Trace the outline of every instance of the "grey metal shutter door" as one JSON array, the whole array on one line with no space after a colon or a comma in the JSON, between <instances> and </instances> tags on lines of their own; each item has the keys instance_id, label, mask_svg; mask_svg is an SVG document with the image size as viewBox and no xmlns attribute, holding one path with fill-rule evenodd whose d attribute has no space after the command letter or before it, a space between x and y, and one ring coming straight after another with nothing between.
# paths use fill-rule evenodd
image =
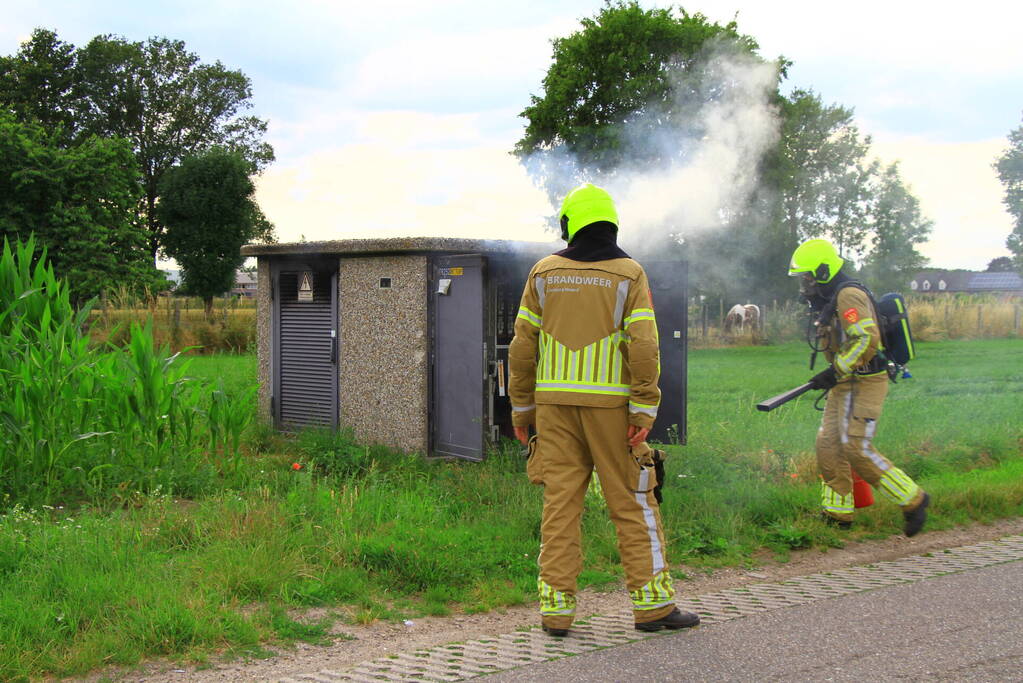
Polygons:
<instances>
[{"instance_id":1,"label":"grey metal shutter door","mask_svg":"<svg viewBox=\"0 0 1023 683\"><path fill-rule=\"evenodd\" d=\"M300 272L281 272L279 276L279 388L278 419L282 427L321 426L336 427L338 408L337 340L336 335L335 277L331 272L318 271L313 273L313 301L300 301L298 297Z\"/></svg>"},{"instance_id":2,"label":"grey metal shutter door","mask_svg":"<svg viewBox=\"0 0 1023 683\"><path fill-rule=\"evenodd\" d=\"M481 461L484 456L484 388L487 381L485 361L484 326L484 293L485 261L481 255L439 257L435 266L432 280L433 314L432 330L433 336L432 401L432 451L435 456L451 456ZM437 293L441 279L449 282L446 294Z\"/></svg>"}]
</instances>

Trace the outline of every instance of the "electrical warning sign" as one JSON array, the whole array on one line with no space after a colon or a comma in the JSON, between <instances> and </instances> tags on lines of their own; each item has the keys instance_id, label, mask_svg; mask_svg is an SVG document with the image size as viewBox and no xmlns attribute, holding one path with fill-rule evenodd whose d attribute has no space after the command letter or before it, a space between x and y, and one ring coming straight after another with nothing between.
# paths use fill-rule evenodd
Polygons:
<instances>
[{"instance_id":1,"label":"electrical warning sign","mask_svg":"<svg viewBox=\"0 0 1023 683\"><path fill-rule=\"evenodd\" d=\"M299 285L298 289L297 300L301 302L313 302L313 276L312 272L307 271L301 273L299 277Z\"/></svg>"}]
</instances>

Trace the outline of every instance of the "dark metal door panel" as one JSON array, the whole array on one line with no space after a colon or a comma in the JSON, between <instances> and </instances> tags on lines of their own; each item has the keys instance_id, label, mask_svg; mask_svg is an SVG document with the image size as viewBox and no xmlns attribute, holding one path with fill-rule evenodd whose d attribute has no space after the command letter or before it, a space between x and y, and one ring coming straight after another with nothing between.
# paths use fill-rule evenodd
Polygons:
<instances>
[{"instance_id":1,"label":"dark metal door panel","mask_svg":"<svg viewBox=\"0 0 1023 683\"><path fill-rule=\"evenodd\" d=\"M484 324L485 317L484 302L486 261L482 255L439 257L434 264L431 281L432 313L432 378L431 396L432 452L438 456L452 456L480 461L484 457L485 399L486 374Z\"/></svg>"},{"instance_id":2,"label":"dark metal door panel","mask_svg":"<svg viewBox=\"0 0 1023 683\"><path fill-rule=\"evenodd\" d=\"M650 438L666 443L676 440L685 445L687 430L687 340L688 294L686 262L652 262L643 264L650 281L658 329L661 370L659 385L661 392L661 402Z\"/></svg>"},{"instance_id":3,"label":"dark metal door panel","mask_svg":"<svg viewBox=\"0 0 1023 683\"><path fill-rule=\"evenodd\" d=\"M338 343L337 332L336 271L294 267L294 271L283 265L276 278L275 289L277 308L275 383L275 416L278 426L289 429L311 426L337 427L338 417Z\"/></svg>"}]
</instances>

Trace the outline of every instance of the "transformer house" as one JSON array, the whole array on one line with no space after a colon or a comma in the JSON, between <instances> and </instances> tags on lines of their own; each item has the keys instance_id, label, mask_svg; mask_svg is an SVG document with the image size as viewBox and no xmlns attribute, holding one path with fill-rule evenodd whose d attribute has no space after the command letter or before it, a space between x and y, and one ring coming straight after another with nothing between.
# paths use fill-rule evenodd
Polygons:
<instances>
[{"instance_id":1,"label":"transformer house","mask_svg":"<svg viewBox=\"0 0 1023 683\"><path fill-rule=\"evenodd\" d=\"M526 276L534 262L560 248L555 244L439 238L392 238L245 246L241 254L258 259L257 325L261 416L283 431L309 426L351 427L359 440L435 456L482 460L488 444L502 437L513 438L508 383L508 349ZM651 281L660 337L662 406L651 439L684 441L686 426L686 354L687 300L685 263L642 262Z\"/></svg>"}]
</instances>

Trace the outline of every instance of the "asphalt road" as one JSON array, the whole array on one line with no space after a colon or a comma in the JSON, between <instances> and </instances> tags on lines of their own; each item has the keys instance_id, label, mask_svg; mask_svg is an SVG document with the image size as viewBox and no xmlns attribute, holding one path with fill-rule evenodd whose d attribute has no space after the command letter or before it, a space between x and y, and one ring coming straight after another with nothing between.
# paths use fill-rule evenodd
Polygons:
<instances>
[{"instance_id":1,"label":"asphalt road","mask_svg":"<svg viewBox=\"0 0 1023 683\"><path fill-rule=\"evenodd\" d=\"M759 681L846 681L860 683L876 681L1023 681L1023 561L1018 561L776 610L591 653L533 665L488 676L487 681Z\"/></svg>"}]
</instances>

